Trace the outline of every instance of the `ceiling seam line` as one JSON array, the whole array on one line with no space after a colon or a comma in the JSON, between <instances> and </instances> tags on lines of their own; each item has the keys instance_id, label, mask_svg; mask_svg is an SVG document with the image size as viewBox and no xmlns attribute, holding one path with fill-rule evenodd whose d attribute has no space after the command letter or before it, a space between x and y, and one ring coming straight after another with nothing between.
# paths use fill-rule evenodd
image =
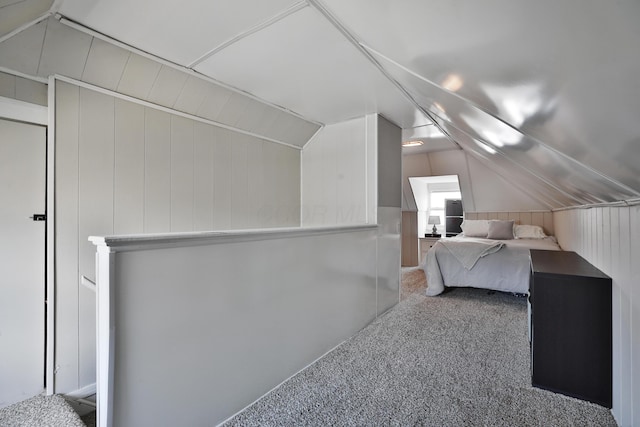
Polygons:
<instances>
[{"instance_id":1,"label":"ceiling seam line","mask_svg":"<svg viewBox=\"0 0 640 427\"><path fill-rule=\"evenodd\" d=\"M308 6L305 0L296 3L290 7L261 23L222 43L204 54L186 66L192 70L193 68L227 47L271 25Z\"/></svg>"},{"instance_id":2,"label":"ceiling seam line","mask_svg":"<svg viewBox=\"0 0 640 427\"><path fill-rule=\"evenodd\" d=\"M49 24L49 20L47 19L45 24L45 28L41 46L38 58L38 64L36 70L36 74L39 74L42 61L42 57L45 49L45 45L48 31L49 31L48 24Z\"/></svg>"},{"instance_id":3,"label":"ceiling seam line","mask_svg":"<svg viewBox=\"0 0 640 427\"><path fill-rule=\"evenodd\" d=\"M393 84L405 97L413 106L425 115L441 132L461 149L460 145L447 134L433 119L430 112L423 108L400 83L389 74L384 68L350 32L317 0L306 0L318 11L350 42L354 45L359 52L381 72L383 76Z\"/></svg>"},{"instance_id":4,"label":"ceiling seam line","mask_svg":"<svg viewBox=\"0 0 640 427\"><path fill-rule=\"evenodd\" d=\"M82 72L80 74L80 79L84 80L84 75L86 71L86 67L88 62L88 60L91 54L91 51L93 47L95 39L95 37L92 37L90 43L88 51L84 61Z\"/></svg>"},{"instance_id":5,"label":"ceiling seam line","mask_svg":"<svg viewBox=\"0 0 640 427\"><path fill-rule=\"evenodd\" d=\"M499 150L496 150L496 154L517 167L521 168L532 176L538 179L542 182L571 200L575 200L573 201L578 202L580 201L568 193L564 190L548 182L535 173L527 167L524 166L507 156ZM475 142L477 138L475 138L470 135L465 131L458 128L452 124L450 125L460 132ZM476 157L485 158L478 154L472 150L467 150L463 148L463 151L468 152ZM561 205L559 201L554 198L551 198L557 202ZM484 160L490 161L488 158Z\"/></svg>"},{"instance_id":6,"label":"ceiling seam line","mask_svg":"<svg viewBox=\"0 0 640 427\"><path fill-rule=\"evenodd\" d=\"M544 183L550 187L554 189L569 199L579 202L579 200L574 197L569 193L562 189L548 182L546 179L542 178L527 167L524 166L514 160L510 157L506 155L500 150L495 150L498 155L509 162L520 168L524 170ZM470 135L465 131L458 128L452 124L450 125L455 128L455 129L468 137L474 141L477 139ZM469 150L470 152L474 153L474 151ZM466 153L468 151L463 149Z\"/></svg>"},{"instance_id":7,"label":"ceiling seam line","mask_svg":"<svg viewBox=\"0 0 640 427\"><path fill-rule=\"evenodd\" d=\"M525 133L513 125L498 116L487 111L473 102L463 97L456 93L447 90L391 59L372 48L366 45L362 44L363 48L374 52L388 61L417 78L455 97L471 107L480 111L497 121L524 136L531 139L556 154L570 161L580 165L586 169L615 185L619 186L632 193L640 196L638 192L629 187L625 184L611 178L580 162L533 136ZM493 148L496 145L489 143Z\"/></svg>"},{"instance_id":8,"label":"ceiling seam line","mask_svg":"<svg viewBox=\"0 0 640 427\"><path fill-rule=\"evenodd\" d=\"M48 78L30 75L22 72L10 69L0 65L0 72L17 77L23 78L29 80L45 84L48 84Z\"/></svg>"},{"instance_id":9,"label":"ceiling seam line","mask_svg":"<svg viewBox=\"0 0 640 427\"><path fill-rule=\"evenodd\" d=\"M47 19L54 14L50 13L52 12L48 12L35 19L22 25L10 32L0 37L0 44L20 33L34 26Z\"/></svg>"},{"instance_id":10,"label":"ceiling seam line","mask_svg":"<svg viewBox=\"0 0 640 427\"><path fill-rule=\"evenodd\" d=\"M562 205L562 203L554 197L550 196L546 199L535 194L531 191L521 184L515 181L509 180L506 174L497 171L493 169L489 169L493 172L499 177L506 182L512 185L530 197L538 201L547 206L547 209L539 212L551 212L554 208L550 200L558 205ZM481 160L474 154L477 154L473 152L467 153L465 150L465 154L469 154L482 164L483 166L487 167L487 165L483 164ZM505 212L511 212L509 211L502 211ZM529 212L535 212L534 210ZM468 159L467 162L468 165Z\"/></svg>"},{"instance_id":11,"label":"ceiling seam line","mask_svg":"<svg viewBox=\"0 0 640 427\"><path fill-rule=\"evenodd\" d=\"M593 204L588 204L571 206L552 209L552 212L556 212L572 210L585 209L589 209L601 207L630 207L640 205L640 198L634 198L613 202L609 202Z\"/></svg>"}]
</instances>

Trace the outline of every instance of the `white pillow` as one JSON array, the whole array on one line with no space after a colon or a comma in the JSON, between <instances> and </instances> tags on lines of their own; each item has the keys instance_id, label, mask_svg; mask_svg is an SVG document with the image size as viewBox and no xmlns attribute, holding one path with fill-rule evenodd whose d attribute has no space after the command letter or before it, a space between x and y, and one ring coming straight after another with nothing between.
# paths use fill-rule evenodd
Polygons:
<instances>
[{"instance_id":1,"label":"white pillow","mask_svg":"<svg viewBox=\"0 0 640 427\"><path fill-rule=\"evenodd\" d=\"M547 237L543 230L540 226L532 225L515 225L515 237L518 239L529 238L534 239L538 239Z\"/></svg>"},{"instance_id":2,"label":"white pillow","mask_svg":"<svg viewBox=\"0 0 640 427\"><path fill-rule=\"evenodd\" d=\"M470 237L482 237L486 238L488 234L489 230L489 220L469 220L465 219L461 225L461 229L463 230L465 236Z\"/></svg>"}]
</instances>

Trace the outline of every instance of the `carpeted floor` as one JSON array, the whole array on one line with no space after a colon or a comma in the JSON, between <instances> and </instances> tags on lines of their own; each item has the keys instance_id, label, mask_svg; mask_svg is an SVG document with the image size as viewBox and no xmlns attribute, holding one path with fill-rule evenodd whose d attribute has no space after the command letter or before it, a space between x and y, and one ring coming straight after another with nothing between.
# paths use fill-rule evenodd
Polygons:
<instances>
[{"instance_id":1,"label":"carpeted floor","mask_svg":"<svg viewBox=\"0 0 640 427\"><path fill-rule=\"evenodd\" d=\"M423 294L426 291L427 285L425 274L423 270L419 267L402 267L401 284L401 300L403 300L413 293L419 293Z\"/></svg>"},{"instance_id":2,"label":"carpeted floor","mask_svg":"<svg viewBox=\"0 0 640 427\"><path fill-rule=\"evenodd\" d=\"M0 410L0 426L9 427L84 427L85 425L77 414L61 395L44 396L40 395L1 409Z\"/></svg>"},{"instance_id":3,"label":"carpeted floor","mask_svg":"<svg viewBox=\"0 0 640 427\"><path fill-rule=\"evenodd\" d=\"M377 425L470 426L616 426L615 421L608 410L599 406L534 388L530 384L526 299L510 295L466 288L454 289L437 297L424 297L424 274L416 269L403 271L403 301L344 344L228 422L226 426L314 426L335 425L344 426Z\"/></svg>"}]
</instances>

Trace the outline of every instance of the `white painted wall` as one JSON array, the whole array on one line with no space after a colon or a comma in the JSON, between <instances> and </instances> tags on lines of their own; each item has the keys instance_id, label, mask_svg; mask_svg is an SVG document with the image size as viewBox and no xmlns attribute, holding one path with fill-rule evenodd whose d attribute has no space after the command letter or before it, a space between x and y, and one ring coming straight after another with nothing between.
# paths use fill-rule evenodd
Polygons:
<instances>
[{"instance_id":1,"label":"white painted wall","mask_svg":"<svg viewBox=\"0 0 640 427\"><path fill-rule=\"evenodd\" d=\"M640 205L626 207L595 207L588 209L575 209L554 212L554 222L556 235L563 249L574 251L612 278L613 282L612 294L613 330L613 404L612 413L621 427L637 426L640 422L640 221Z\"/></svg>"},{"instance_id":2,"label":"white painted wall","mask_svg":"<svg viewBox=\"0 0 640 427\"><path fill-rule=\"evenodd\" d=\"M56 85L56 164L55 169L56 209L56 392L70 392L95 382L95 294L78 283L81 275L95 280L95 248L87 239L89 235L143 233L295 226L300 225L300 175L299 150L214 126L89 89L58 81Z\"/></svg>"},{"instance_id":3,"label":"white painted wall","mask_svg":"<svg viewBox=\"0 0 640 427\"><path fill-rule=\"evenodd\" d=\"M405 196L408 200L411 191L408 181L408 177L417 176L458 175L465 211L481 212L510 211L525 211L550 210L547 205L529 196L473 157L468 155L462 150L446 150L436 152L407 155L403 156L403 164L405 168L403 183ZM412 204L408 202L404 204L403 209L412 209Z\"/></svg>"},{"instance_id":4,"label":"white painted wall","mask_svg":"<svg viewBox=\"0 0 640 427\"><path fill-rule=\"evenodd\" d=\"M302 183L302 207L301 222L303 226L312 226L375 223L377 196L376 164L377 154L377 116L371 115L335 124L324 126L304 148L301 155Z\"/></svg>"},{"instance_id":5,"label":"white painted wall","mask_svg":"<svg viewBox=\"0 0 640 427\"><path fill-rule=\"evenodd\" d=\"M265 230L254 232L157 237L98 239L98 252L99 274L100 334L99 355L100 365L98 414L100 426L177 425L216 425L245 407L364 327L380 314L376 253L378 230L374 224L332 229Z\"/></svg>"},{"instance_id":6,"label":"white painted wall","mask_svg":"<svg viewBox=\"0 0 640 427\"><path fill-rule=\"evenodd\" d=\"M403 155L402 160L402 171L403 175L402 180L402 192L403 196L402 203L402 211L417 211L418 209L412 189L409 181L409 177L413 177L428 176L432 175L431 171L431 167L429 163L429 155L426 153L416 153L418 154L407 155Z\"/></svg>"},{"instance_id":7,"label":"white painted wall","mask_svg":"<svg viewBox=\"0 0 640 427\"><path fill-rule=\"evenodd\" d=\"M306 227L357 224L378 224L378 288L377 305L379 313L385 311L399 302L401 209L402 191L401 129L379 115L369 115L364 117L326 126L304 147L301 157L302 179L302 225Z\"/></svg>"}]
</instances>

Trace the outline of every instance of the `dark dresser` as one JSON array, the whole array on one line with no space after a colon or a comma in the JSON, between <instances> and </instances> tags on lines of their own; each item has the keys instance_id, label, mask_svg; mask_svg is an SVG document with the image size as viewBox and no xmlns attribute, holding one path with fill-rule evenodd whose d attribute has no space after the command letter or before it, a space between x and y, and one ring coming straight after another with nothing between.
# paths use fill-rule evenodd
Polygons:
<instances>
[{"instance_id":1,"label":"dark dresser","mask_svg":"<svg viewBox=\"0 0 640 427\"><path fill-rule=\"evenodd\" d=\"M531 250L530 306L531 314L530 325L532 382L534 386L592 402L610 408L612 403L612 320L611 279L574 252Z\"/></svg>"}]
</instances>

